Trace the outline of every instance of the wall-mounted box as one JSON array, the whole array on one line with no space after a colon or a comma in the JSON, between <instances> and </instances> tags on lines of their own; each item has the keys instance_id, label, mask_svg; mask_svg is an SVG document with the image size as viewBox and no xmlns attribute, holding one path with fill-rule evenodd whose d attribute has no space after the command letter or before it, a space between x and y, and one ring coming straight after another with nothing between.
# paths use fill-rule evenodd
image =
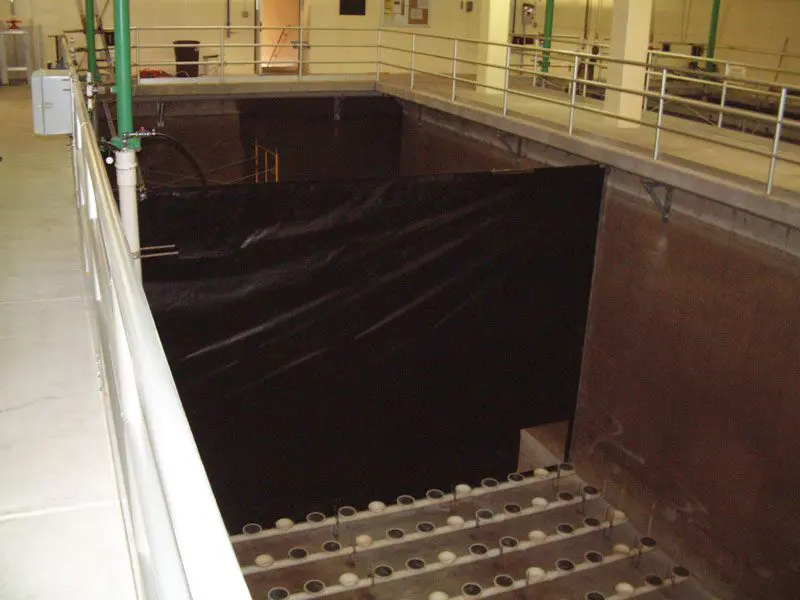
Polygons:
<instances>
[{"instance_id":1,"label":"wall-mounted box","mask_svg":"<svg viewBox=\"0 0 800 600\"><path fill-rule=\"evenodd\" d=\"M63 70L37 70L32 75L31 86L33 110L34 132L39 135L52 135L71 134L73 130L73 113L70 72Z\"/></svg>"}]
</instances>

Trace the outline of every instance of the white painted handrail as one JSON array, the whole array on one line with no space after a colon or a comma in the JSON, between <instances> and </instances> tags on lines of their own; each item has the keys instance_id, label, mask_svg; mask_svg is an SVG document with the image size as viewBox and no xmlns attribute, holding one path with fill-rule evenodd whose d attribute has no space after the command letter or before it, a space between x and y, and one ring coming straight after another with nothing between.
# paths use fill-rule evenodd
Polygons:
<instances>
[{"instance_id":1,"label":"white painted handrail","mask_svg":"<svg viewBox=\"0 0 800 600\"><path fill-rule=\"evenodd\" d=\"M121 227L118 211L84 100L82 84L71 66L74 118L73 159L88 292L105 388L114 427L119 478L139 595L142 600L250 600L250 596L231 545L179 397L140 279L136 276L130 252Z\"/></svg>"}]
</instances>

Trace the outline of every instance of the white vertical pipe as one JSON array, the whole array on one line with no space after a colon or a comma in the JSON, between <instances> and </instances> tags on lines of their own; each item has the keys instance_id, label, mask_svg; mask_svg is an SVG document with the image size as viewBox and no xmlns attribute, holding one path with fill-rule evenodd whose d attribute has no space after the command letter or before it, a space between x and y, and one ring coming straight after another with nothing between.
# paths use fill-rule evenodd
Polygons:
<instances>
[{"instance_id":1,"label":"white vertical pipe","mask_svg":"<svg viewBox=\"0 0 800 600\"><path fill-rule=\"evenodd\" d=\"M767 195L771 195L774 189L774 184L779 154L779 149L782 133L783 123L786 109L788 92L786 87L781 90L781 97L776 125L774 141L767 186Z\"/></svg>"},{"instance_id":2,"label":"white vertical pipe","mask_svg":"<svg viewBox=\"0 0 800 600\"><path fill-rule=\"evenodd\" d=\"M120 212L123 230L129 246L131 259L137 276L141 279L141 263L139 225L137 199L137 173L136 169L137 163L135 150L127 149L115 152L116 174L119 193Z\"/></svg>"},{"instance_id":3,"label":"white vertical pipe","mask_svg":"<svg viewBox=\"0 0 800 600\"><path fill-rule=\"evenodd\" d=\"M661 132L663 124L666 91L667 87L668 73L668 69L664 68L662 72L661 91L660 89L659 107L656 136L654 148L654 154L653 156L654 160L658 160L660 156L660 152Z\"/></svg>"}]
</instances>

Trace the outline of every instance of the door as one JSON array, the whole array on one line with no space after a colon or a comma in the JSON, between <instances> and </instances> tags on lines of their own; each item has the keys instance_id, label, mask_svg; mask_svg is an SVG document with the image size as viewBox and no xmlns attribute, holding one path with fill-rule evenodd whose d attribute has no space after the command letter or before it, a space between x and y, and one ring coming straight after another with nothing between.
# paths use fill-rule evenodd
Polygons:
<instances>
[{"instance_id":1,"label":"door","mask_svg":"<svg viewBox=\"0 0 800 600\"><path fill-rule=\"evenodd\" d=\"M258 56L256 60L260 60L259 69L260 74L276 74L297 73L299 62L299 32L297 28L301 22L301 6L302 0L259 0L257 4L256 16L259 40Z\"/></svg>"}]
</instances>

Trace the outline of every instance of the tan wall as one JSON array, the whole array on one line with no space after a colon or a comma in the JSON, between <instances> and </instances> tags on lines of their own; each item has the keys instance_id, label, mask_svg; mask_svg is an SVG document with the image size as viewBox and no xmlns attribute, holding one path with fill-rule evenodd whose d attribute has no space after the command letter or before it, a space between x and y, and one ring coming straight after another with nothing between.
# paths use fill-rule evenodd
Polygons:
<instances>
[{"instance_id":1,"label":"tan wall","mask_svg":"<svg viewBox=\"0 0 800 600\"><path fill-rule=\"evenodd\" d=\"M800 435L800 407L797 401L800 384L800 343L797 302L800 292L800 260L678 214L666 225L652 206L623 200L612 188L607 197L593 285L572 456L581 471L606 484L610 496L645 527L652 514L655 539L679 541L668 548L677 559L687 561L705 577L716 571L737 592L723 596L739 600L793 598L800 579L800 524L795 516L800 495Z\"/></svg>"},{"instance_id":2,"label":"tan wall","mask_svg":"<svg viewBox=\"0 0 800 600\"><path fill-rule=\"evenodd\" d=\"M745 46L781 53L785 43L787 53L800 55L800 37L796 25L800 20L800 3L795 0L724 0L721 21L719 44ZM656 41L707 43L712 0L655 0L654 37ZM133 0L132 17L134 25L223 25L225 18L225 0ZM68 28L80 27L75 3L58 0L16 0L18 15L28 23L32 20L41 25L45 35L56 34ZM456 35L472 38L478 37L478 12L464 13L458 0L431 0L430 27L406 29L440 35ZM384 0L367 0L367 17L339 17L337 0L307 0L308 25L320 27L379 27ZM583 35L586 0L558 0L556 4L555 35ZM589 35L610 36L612 0L590 0ZM717 56L767 67L777 67L781 58L721 48ZM354 49L332 51L325 49L326 60L367 60L369 51ZM233 2L232 25L252 25L253 1L248 0L249 18L241 17L242 2ZM350 39L368 43L368 35L324 34L317 44L340 43ZM218 54L219 36L211 33L193 33L192 37L210 45L201 54ZM176 37L174 31L144 34L142 43L170 44ZM418 67L435 72L449 71L448 61L420 57ZM420 42L420 50L436 54L453 53L448 43L432 41ZM142 58L146 61L172 60L171 49L149 50ZM228 49L229 60L252 60L252 50ZM249 43L254 39L250 32L238 32L228 39L232 43ZM800 58L784 58L782 68L800 70ZM544 0L532 0L539 3L540 18L537 33L542 33L544 17ZM54 60L52 43L43 42L46 60ZM0 2L0 19L9 18L9 3ZM464 44L465 58L478 57L473 46ZM772 78L769 72L750 70L749 77ZM348 72L364 71L365 66L341 65ZM335 72L337 65L318 66L317 72ZM575 43L556 43L555 48L575 50ZM407 54L396 53L395 63L402 59L409 63ZM687 52L689 46L675 46L676 51ZM779 80L800 83L797 78L785 77ZM470 66L463 64L466 73L470 73ZM323 50L315 51L311 54L322 54ZM109 13L108 24L113 21Z\"/></svg>"}]
</instances>

